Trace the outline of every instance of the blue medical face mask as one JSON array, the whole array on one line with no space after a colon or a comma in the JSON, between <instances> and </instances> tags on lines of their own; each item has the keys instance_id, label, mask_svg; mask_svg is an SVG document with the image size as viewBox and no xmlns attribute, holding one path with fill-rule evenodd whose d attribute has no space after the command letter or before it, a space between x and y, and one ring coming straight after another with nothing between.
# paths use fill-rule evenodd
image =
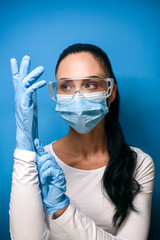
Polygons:
<instances>
[{"instance_id":1,"label":"blue medical face mask","mask_svg":"<svg viewBox=\"0 0 160 240\"><path fill-rule=\"evenodd\" d=\"M102 97L102 92L99 92L93 95L92 93L88 94L87 99L84 98L80 95L76 94L72 100L70 101L65 100L65 96L59 95L59 101L57 102L56 109L55 109L58 114L74 129L79 133L86 133L92 130L104 117L109 111L109 108L107 107L106 98Z\"/></svg>"}]
</instances>

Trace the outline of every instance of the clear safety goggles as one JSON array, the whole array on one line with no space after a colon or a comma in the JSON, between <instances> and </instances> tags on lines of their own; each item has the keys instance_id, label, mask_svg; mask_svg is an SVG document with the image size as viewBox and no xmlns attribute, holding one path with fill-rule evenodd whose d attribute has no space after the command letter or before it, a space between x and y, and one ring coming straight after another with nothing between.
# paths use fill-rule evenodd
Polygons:
<instances>
[{"instance_id":1,"label":"clear safety goggles","mask_svg":"<svg viewBox=\"0 0 160 240\"><path fill-rule=\"evenodd\" d=\"M48 83L49 92L51 99L52 99L57 102L60 101L71 101L73 98L78 96L91 101L96 98L99 97L103 98L108 98L112 93L114 82L114 78L103 78L94 77L90 78L65 78L60 80L52 81Z\"/></svg>"}]
</instances>

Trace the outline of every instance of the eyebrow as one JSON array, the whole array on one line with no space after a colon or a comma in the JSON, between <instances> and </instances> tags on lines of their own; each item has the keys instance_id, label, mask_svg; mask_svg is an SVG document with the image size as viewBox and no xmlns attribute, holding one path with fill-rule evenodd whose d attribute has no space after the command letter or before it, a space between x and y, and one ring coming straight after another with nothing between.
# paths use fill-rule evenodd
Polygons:
<instances>
[{"instance_id":1,"label":"eyebrow","mask_svg":"<svg viewBox=\"0 0 160 240\"><path fill-rule=\"evenodd\" d=\"M85 78L101 78L101 77L94 75L95 76L90 76L84 77ZM62 78L58 79L61 80L70 79L70 78ZM83 76L82 78L83 79ZM71 78L71 79L72 79L73 78Z\"/></svg>"}]
</instances>

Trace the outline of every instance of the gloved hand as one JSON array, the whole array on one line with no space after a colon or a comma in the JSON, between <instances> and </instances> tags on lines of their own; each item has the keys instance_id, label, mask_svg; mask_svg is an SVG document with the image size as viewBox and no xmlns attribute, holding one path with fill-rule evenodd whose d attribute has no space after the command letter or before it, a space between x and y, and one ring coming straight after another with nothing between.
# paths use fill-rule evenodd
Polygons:
<instances>
[{"instance_id":1,"label":"gloved hand","mask_svg":"<svg viewBox=\"0 0 160 240\"><path fill-rule=\"evenodd\" d=\"M68 205L70 201L68 197L65 195L66 189L66 182L65 177L63 171L59 166L52 155L51 155L44 150L42 145L39 139L35 139L34 143L37 155L37 167L39 175L40 181L40 185L43 203L46 206L47 214L54 213Z\"/></svg>"},{"instance_id":2,"label":"gloved hand","mask_svg":"<svg viewBox=\"0 0 160 240\"><path fill-rule=\"evenodd\" d=\"M38 67L31 72L29 74L30 61L30 57L28 56L24 56L21 63L19 71L18 69L18 65L16 59L14 58L11 59L11 66L12 78L14 87L15 95L15 111L17 131L16 132L16 148L31 151L35 151L34 148L34 139L38 137L37 114L36 90L46 84L46 81L42 81L35 83L36 80L40 77L44 70L45 69L41 66Z\"/></svg>"}]
</instances>

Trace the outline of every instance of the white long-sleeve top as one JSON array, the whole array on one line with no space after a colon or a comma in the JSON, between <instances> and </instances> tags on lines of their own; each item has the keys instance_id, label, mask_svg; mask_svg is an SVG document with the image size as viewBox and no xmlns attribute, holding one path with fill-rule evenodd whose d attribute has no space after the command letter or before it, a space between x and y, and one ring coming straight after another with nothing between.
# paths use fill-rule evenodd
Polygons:
<instances>
[{"instance_id":1,"label":"white long-sleeve top","mask_svg":"<svg viewBox=\"0 0 160 240\"><path fill-rule=\"evenodd\" d=\"M74 168L67 165L58 158L53 151L52 144L50 144L45 147L46 151L55 157L55 159L64 172L67 183L67 190L66 194L70 199L70 204L64 213L56 219L52 219L52 214L47 215L44 207L42 203L38 174L36 164L36 156L35 152L16 149L14 153L14 165L12 179L12 186L10 202L10 232L12 240L86 240L146 240L148 235L150 220L151 204L154 179L154 165L151 157L139 149L134 147L130 147L137 153L137 163L135 173L135 179L141 184L142 188L141 192L137 194L134 200L134 205L139 212L130 211L127 217L119 229L116 229L113 224L112 219L115 212L115 208L108 196L104 195L102 189L102 179L105 167L103 167L93 170L83 170Z\"/></svg>"}]
</instances>

